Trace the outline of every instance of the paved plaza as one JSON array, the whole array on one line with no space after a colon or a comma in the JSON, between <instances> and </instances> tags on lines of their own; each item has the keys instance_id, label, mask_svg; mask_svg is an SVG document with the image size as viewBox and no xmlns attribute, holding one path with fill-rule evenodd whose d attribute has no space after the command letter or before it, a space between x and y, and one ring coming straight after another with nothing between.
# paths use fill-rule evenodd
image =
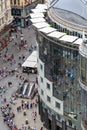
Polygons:
<instances>
[{"instance_id":1,"label":"paved plaza","mask_svg":"<svg viewBox=\"0 0 87 130\"><path fill-rule=\"evenodd\" d=\"M0 73L3 73L4 76L1 75L0 78L0 97L1 95L0 102L0 108L3 104L4 105L6 104L1 101L6 97L6 103L10 103L9 102L11 98L11 97L18 88L22 82L23 81L19 78L20 76L24 79L29 79L29 81L34 82L35 82L36 78L36 74L30 74L28 75L24 73L22 73L22 68L17 65L20 63L22 64L31 53L32 50L30 49L33 48L34 50L34 46L36 46L35 32L34 31L32 28L25 28L27 29L22 29L23 40L27 42L26 43L25 46L21 46L21 48L20 49L19 45L21 42L21 33L18 31L17 33L13 33L12 35L10 44L5 48L2 50L0 60ZM22 125L24 125L26 120L28 120L28 125L36 130L40 130L40 129L43 125L40 120L40 116L38 114L38 106L31 109L26 110L26 116L24 116L24 110L22 109L20 113L19 111L18 113L17 108L21 103L22 98L18 98L15 103L15 105L12 104L11 106L13 111L15 115L14 121L18 128L22 130ZM0 130L9 130L9 127L3 121L3 119L1 111L0 112ZM33 111L34 112L37 112L37 116L35 122L32 116ZM13 59L9 60L5 58L9 58L5 56L7 55L11 55ZM32 101L28 99L22 99L26 102L28 100L30 102L34 102L35 100ZM13 74L9 72L13 70L15 70L15 72ZM10 82L12 83L10 87L8 84L8 82ZM46 130L46 128L43 128L43 130ZM16 76L18 73L18 77Z\"/></svg>"}]
</instances>

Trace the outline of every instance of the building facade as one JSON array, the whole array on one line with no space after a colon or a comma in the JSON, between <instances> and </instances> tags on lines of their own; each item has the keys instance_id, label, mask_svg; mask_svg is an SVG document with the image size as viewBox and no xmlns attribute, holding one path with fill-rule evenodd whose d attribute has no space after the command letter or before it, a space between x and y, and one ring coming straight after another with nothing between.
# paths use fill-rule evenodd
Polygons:
<instances>
[{"instance_id":1,"label":"building facade","mask_svg":"<svg viewBox=\"0 0 87 130\"><path fill-rule=\"evenodd\" d=\"M86 45L87 41L82 39L83 33L84 30L85 32L85 38L87 34L87 19L86 15L87 7L86 0L84 1L76 0L78 1L72 0L60 0L58 1L54 0L56 1L51 1L50 5L47 5L47 9L45 8L41 10L39 6L38 5L35 9L36 11L39 10L36 18L35 14L33 9L33 14L31 14L31 21L36 32L36 38L38 49L38 81L39 89L38 87L39 95L38 99L39 101L39 112L41 120L44 123L45 127L51 130L87 130L87 100L86 102L87 96L87 85L86 81L87 75L86 65L87 59L87 49ZM84 7L86 8L81 8Z\"/></svg>"},{"instance_id":2,"label":"building facade","mask_svg":"<svg viewBox=\"0 0 87 130\"><path fill-rule=\"evenodd\" d=\"M17 26L21 27L25 27L31 24L30 21L29 23L31 9L35 7L35 5L40 1L38 0L11 0L11 13L14 18L14 22Z\"/></svg>"},{"instance_id":3,"label":"building facade","mask_svg":"<svg viewBox=\"0 0 87 130\"><path fill-rule=\"evenodd\" d=\"M0 3L0 50L2 50L6 45L7 47L8 42L9 44L10 32L10 25L13 19L13 17L11 15L11 10L10 1L8 0L1 0Z\"/></svg>"},{"instance_id":4,"label":"building facade","mask_svg":"<svg viewBox=\"0 0 87 130\"><path fill-rule=\"evenodd\" d=\"M82 130L87 130L87 66L86 68L87 60L87 39L85 39L84 38L83 43L80 47L79 49L80 57L80 77L79 80L80 78L79 82L81 87L81 107L82 117L81 124Z\"/></svg>"}]
</instances>

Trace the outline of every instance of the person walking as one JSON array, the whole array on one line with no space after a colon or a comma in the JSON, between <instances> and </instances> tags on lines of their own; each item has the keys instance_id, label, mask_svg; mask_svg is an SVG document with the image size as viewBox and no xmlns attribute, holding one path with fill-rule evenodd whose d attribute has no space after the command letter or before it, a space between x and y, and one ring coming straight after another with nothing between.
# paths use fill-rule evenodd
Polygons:
<instances>
[{"instance_id":1,"label":"person walking","mask_svg":"<svg viewBox=\"0 0 87 130\"><path fill-rule=\"evenodd\" d=\"M41 127L40 130L43 130L43 127Z\"/></svg>"}]
</instances>

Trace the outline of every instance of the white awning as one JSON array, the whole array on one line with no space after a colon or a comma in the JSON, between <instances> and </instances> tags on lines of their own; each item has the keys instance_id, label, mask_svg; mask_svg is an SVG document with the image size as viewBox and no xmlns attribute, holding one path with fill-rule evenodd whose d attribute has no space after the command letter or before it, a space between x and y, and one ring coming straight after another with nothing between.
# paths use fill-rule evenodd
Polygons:
<instances>
[{"instance_id":1,"label":"white awning","mask_svg":"<svg viewBox=\"0 0 87 130\"><path fill-rule=\"evenodd\" d=\"M27 61L30 61L37 62L37 57L33 56L30 55L27 59Z\"/></svg>"},{"instance_id":2,"label":"white awning","mask_svg":"<svg viewBox=\"0 0 87 130\"><path fill-rule=\"evenodd\" d=\"M81 45L83 43L83 39L81 38L77 39L73 44L76 44Z\"/></svg>"},{"instance_id":3,"label":"white awning","mask_svg":"<svg viewBox=\"0 0 87 130\"><path fill-rule=\"evenodd\" d=\"M33 61L26 61L22 64L22 68L23 67L36 68L37 67L37 63Z\"/></svg>"},{"instance_id":4,"label":"white awning","mask_svg":"<svg viewBox=\"0 0 87 130\"><path fill-rule=\"evenodd\" d=\"M34 50L31 55L37 57L37 52L38 51Z\"/></svg>"},{"instance_id":5,"label":"white awning","mask_svg":"<svg viewBox=\"0 0 87 130\"><path fill-rule=\"evenodd\" d=\"M42 8L34 8L36 9L32 9L30 10L34 13L43 13L47 11Z\"/></svg>"},{"instance_id":6,"label":"white awning","mask_svg":"<svg viewBox=\"0 0 87 130\"><path fill-rule=\"evenodd\" d=\"M43 22L47 21L43 18L33 18L35 19L30 19L32 23L35 23Z\"/></svg>"},{"instance_id":7,"label":"white awning","mask_svg":"<svg viewBox=\"0 0 87 130\"><path fill-rule=\"evenodd\" d=\"M40 18L44 17L44 14L42 13L30 13L30 17L33 18Z\"/></svg>"},{"instance_id":8,"label":"white awning","mask_svg":"<svg viewBox=\"0 0 87 130\"><path fill-rule=\"evenodd\" d=\"M49 24L45 22L42 22L38 23L32 25L39 29L49 26Z\"/></svg>"},{"instance_id":9,"label":"white awning","mask_svg":"<svg viewBox=\"0 0 87 130\"><path fill-rule=\"evenodd\" d=\"M46 27L38 30L40 30L40 31L47 34L48 33L50 33L57 30L57 29L50 27Z\"/></svg>"},{"instance_id":10,"label":"white awning","mask_svg":"<svg viewBox=\"0 0 87 130\"><path fill-rule=\"evenodd\" d=\"M35 7L38 8L47 9L47 5L45 4L39 4Z\"/></svg>"},{"instance_id":11,"label":"white awning","mask_svg":"<svg viewBox=\"0 0 87 130\"><path fill-rule=\"evenodd\" d=\"M26 67L35 68L37 67L37 51L33 51L31 54L22 65L22 67Z\"/></svg>"},{"instance_id":12,"label":"white awning","mask_svg":"<svg viewBox=\"0 0 87 130\"><path fill-rule=\"evenodd\" d=\"M59 39L66 42L74 42L77 38L78 40L78 37L69 35L65 35Z\"/></svg>"},{"instance_id":13,"label":"white awning","mask_svg":"<svg viewBox=\"0 0 87 130\"><path fill-rule=\"evenodd\" d=\"M59 38L65 35L66 34L61 32L55 31L47 35L50 37Z\"/></svg>"}]
</instances>

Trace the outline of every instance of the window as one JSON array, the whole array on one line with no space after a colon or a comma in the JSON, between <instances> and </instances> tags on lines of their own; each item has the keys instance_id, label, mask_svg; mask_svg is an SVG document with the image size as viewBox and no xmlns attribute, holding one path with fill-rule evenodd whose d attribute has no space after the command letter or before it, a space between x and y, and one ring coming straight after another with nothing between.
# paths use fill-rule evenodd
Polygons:
<instances>
[{"instance_id":1,"label":"window","mask_svg":"<svg viewBox=\"0 0 87 130\"><path fill-rule=\"evenodd\" d=\"M40 69L43 70L43 67L41 63L40 65Z\"/></svg>"},{"instance_id":2,"label":"window","mask_svg":"<svg viewBox=\"0 0 87 130\"><path fill-rule=\"evenodd\" d=\"M69 126L72 126L72 121L70 120L68 120L69 124Z\"/></svg>"},{"instance_id":3,"label":"window","mask_svg":"<svg viewBox=\"0 0 87 130\"><path fill-rule=\"evenodd\" d=\"M41 95L44 95L44 92L41 88Z\"/></svg>"},{"instance_id":4,"label":"window","mask_svg":"<svg viewBox=\"0 0 87 130\"><path fill-rule=\"evenodd\" d=\"M60 109L60 103L56 102L55 105L56 108Z\"/></svg>"},{"instance_id":5,"label":"window","mask_svg":"<svg viewBox=\"0 0 87 130\"><path fill-rule=\"evenodd\" d=\"M43 84L43 78L41 76L41 81Z\"/></svg>"},{"instance_id":6,"label":"window","mask_svg":"<svg viewBox=\"0 0 87 130\"><path fill-rule=\"evenodd\" d=\"M47 89L51 90L50 89L50 85L51 84L47 83Z\"/></svg>"},{"instance_id":7,"label":"window","mask_svg":"<svg viewBox=\"0 0 87 130\"><path fill-rule=\"evenodd\" d=\"M51 102L51 100L49 96L47 96L47 101L50 102Z\"/></svg>"}]
</instances>

